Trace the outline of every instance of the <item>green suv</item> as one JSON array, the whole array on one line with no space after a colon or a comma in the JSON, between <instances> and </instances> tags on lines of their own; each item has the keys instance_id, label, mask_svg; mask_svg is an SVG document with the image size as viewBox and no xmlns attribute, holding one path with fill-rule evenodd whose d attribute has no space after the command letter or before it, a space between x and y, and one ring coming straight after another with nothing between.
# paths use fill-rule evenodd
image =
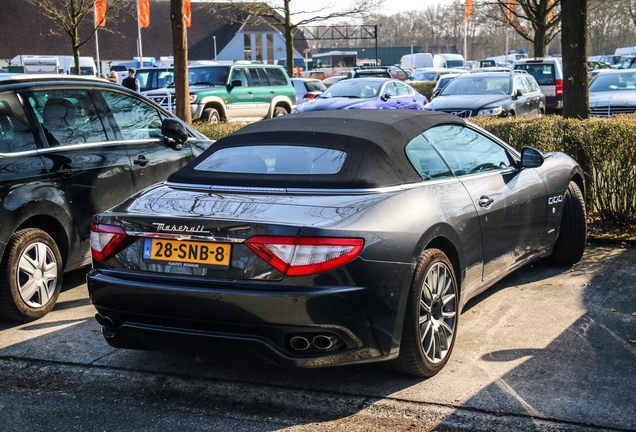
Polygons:
<instances>
[{"instance_id":1,"label":"green suv","mask_svg":"<svg viewBox=\"0 0 636 432\"><path fill-rule=\"evenodd\" d=\"M213 123L233 120L250 121L279 116L289 113L296 105L296 92L284 69L280 66L260 64L235 64L233 65L219 65L197 66L188 68L189 92L193 120L201 120ZM152 90L143 94L166 109L175 111L174 94L174 86L168 88Z\"/></svg>"}]
</instances>

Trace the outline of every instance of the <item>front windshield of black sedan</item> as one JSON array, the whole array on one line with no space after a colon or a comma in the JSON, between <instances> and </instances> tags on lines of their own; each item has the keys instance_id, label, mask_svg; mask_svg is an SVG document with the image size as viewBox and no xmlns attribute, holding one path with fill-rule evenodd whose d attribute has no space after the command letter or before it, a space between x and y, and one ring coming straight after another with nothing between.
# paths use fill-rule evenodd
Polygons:
<instances>
[{"instance_id":1,"label":"front windshield of black sedan","mask_svg":"<svg viewBox=\"0 0 636 432\"><path fill-rule=\"evenodd\" d=\"M510 77L485 77L481 75L467 76L457 77L448 84L441 93L440 96L467 95L501 94L506 95L510 94Z\"/></svg>"},{"instance_id":2,"label":"front windshield of black sedan","mask_svg":"<svg viewBox=\"0 0 636 432\"><path fill-rule=\"evenodd\" d=\"M386 80L370 80L354 78L339 82L330 87L320 95L320 99L324 99L337 97L354 98L373 98L377 96Z\"/></svg>"},{"instance_id":3,"label":"front windshield of black sedan","mask_svg":"<svg viewBox=\"0 0 636 432\"><path fill-rule=\"evenodd\" d=\"M590 83L589 92L627 91L632 91L636 90L636 72L630 71L631 72L617 73L601 73Z\"/></svg>"}]
</instances>

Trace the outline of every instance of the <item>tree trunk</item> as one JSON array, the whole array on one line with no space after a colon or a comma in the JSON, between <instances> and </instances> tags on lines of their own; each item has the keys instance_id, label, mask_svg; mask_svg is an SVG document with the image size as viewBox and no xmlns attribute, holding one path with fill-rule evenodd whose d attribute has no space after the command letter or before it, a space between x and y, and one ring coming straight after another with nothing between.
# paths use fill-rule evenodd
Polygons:
<instances>
[{"instance_id":1,"label":"tree trunk","mask_svg":"<svg viewBox=\"0 0 636 432\"><path fill-rule=\"evenodd\" d=\"M587 52L587 12L588 0L562 0L561 5L563 18L562 23L562 46L564 73L563 87L564 97L563 115L567 118L589 119Z\"/></svg>"},{"instance_id":2,"label":"tree trunk","mask_svg":"<svg viewBox=\"0 0 636 432\"><path fill-rule=\"evenodd\" d=\"M545 57L546 39L546 33L547 29L543 26L538 25L534 37L534 57Z\"/></svg>"},{"instance_id":3,"label":"tree trunk","mask_svg":"<svg viewBox=\"0 0 636 432\"><path fill-rule=\"evenodd\" d=\"M286 54L287 72L289 77L292 78L294 75L294 67L293 44L293 31L294 27L291 23L290 0L284 0L285 26L284 24L286 47Z\"/></svg>"},{"instance_id":4,"label":"tree trunk","mask_svg":"<svg viewBox=\"0 0 636 432\"><path fill-rule=\"evenodd\" d=\"M185 11L184 0L171 0L170 15L173 40L174 71L175 91L175 95L174 99L176 106L176 115L181 119L188 124L192 124L192 116L189 99L189 88L187 68L188 57L187 28L185 24Z\"/></svg>"},{"instance_id":5,"label":"tree trunk","mask_svg":"<svg viewBox=\"0 0 636 432\"><path fill-rule=\"evenodd\" d=\"M587 14L588 0L561 0L562 18L562 50L564 71L563 72L563 118L580 119L586 119L590 117L589 107L587 65ZM592 168L581 142L577 141L574 155L584 171L588 191L587 196L591 197L592 183Z\"/></svg>"}]
</instances>

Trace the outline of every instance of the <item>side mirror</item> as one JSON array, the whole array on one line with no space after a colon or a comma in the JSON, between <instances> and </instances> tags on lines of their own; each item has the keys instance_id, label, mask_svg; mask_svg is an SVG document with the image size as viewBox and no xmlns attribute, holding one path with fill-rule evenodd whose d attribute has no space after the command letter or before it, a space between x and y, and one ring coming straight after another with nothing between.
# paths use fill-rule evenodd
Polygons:
<instances>
[{"instance_id":1,"label":"side mirror","mask_svg":"<svg viewBox=\"0 0 636 432\"><path fill-rule=\"evenodd\" d=\"M171 145L172 148L176 150L181 150L183 143L187 140L188 136L187 131L184 124L176 119L168 117L162 121L161 131L163 135L174 140L174 144Z\"/></svg>"},{"instance_id":2,"label":"side mirror","mask_svg":"<svg viewBox=\"0 0 636 432\"><path fill-rule=\"evenodd\" d=\"M540 167L543 163L545 159L544 155L538 150L532 147L527 146L522 149L521 156L521 168L535 168Z\"/></svg>"},{"instance_id":3,"label":"side mirror","mask_svg":"<svg viewBox=\"0 0 636 432\"><path fill-rule=\"evenodd\" d=\"M381 100L385 101L391 98L392 97L392 93L390 92L386 92L381 96Z\"/></svg>"},{"instance_id":4,"label":"side mirror","mask_svg":"<svg viewBox=\"0 0 636 432\"><path fill-rule=\"evenodd\" d=\"M231 86L232 88L237 87L241 87L242 85L242 81L240 80L232 80L231 82Z\"/></svg>"},{"instance_id":5,"label":"side mirror","mask_svg":"<svg viewBox=\"0 0 636 432\"><path fill-rule=\"evenodd\" d=\"M515 93L515 96L518 97L523 96L523 91L519 89L517 89Z\"/></svg>"}]
</instances>

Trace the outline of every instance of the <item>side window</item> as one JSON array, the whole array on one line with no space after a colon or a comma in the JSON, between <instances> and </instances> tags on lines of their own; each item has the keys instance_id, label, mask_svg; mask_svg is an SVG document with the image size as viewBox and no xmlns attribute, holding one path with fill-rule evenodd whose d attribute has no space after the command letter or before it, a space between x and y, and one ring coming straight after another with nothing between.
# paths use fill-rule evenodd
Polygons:
<instances>
[{"instance_id":1,"label":"side window","mask_svg":"<svg viewBox=\"0 0 636 432\"><path fill-rule=\"evenodd\" d=\"M394 82L390 82L386 84L383 91L383 94L389 93L393 96L397 96L397 90Z\"/></svg>"},{"instance_id":2,"label":"side window","mask_svg":"<svg viewBox=\"0 0 636 432\"><path fill-rule=\"evenodd\" d=\"M397 96L407 96L412 94L412 92L410 88L406 85L402 83L395 83L395 84L397 91Z\"/></svg>"},{"instance_id":3,"label":"side window","mask_svg":"<svg viewBox=\"0 0 636 432\"><path fill-rule=\"evenodd\" d=\"M252 86L260 86L264 85L261 82L258 72L256 68L248 68L249 73L252 84Z\"/></svg>"},{"instance_id":4,"label":"side window","mask_svg":"<svg viewBox=\"0 0 636 432\"><path fill-rule=\"evenodd\" d=\"M86 90L64 89L66 90L51 90L25 93L26 98L36 113L48 142L49 146L67 145L93 142L106 141L106 134L94 104Z\"/></svg>"},{"instance_id":5,"label":"side window","mask_svg":"<svg viewBox=\"0 0 636 432\"><path fill-rule=\"evenodd\" d=\"M157 110L153 107L140 100L121 93L106 91L100 91L105 100L116 122L122 137L125 140L140 140L156 138L162 138L161 128L162 118Z\"/></svg>"},{"instance_id":6,"label":"side window","mask_svg":"<svg viewBox=\"0 0 636 432\"><path fill-rule=\"evenodd\" d=\"M424 136L432 143L456 175L464 175L488 171L505 169L511 167L511 161L505 149L492 140L466 127L457 125L445 125L432 128L424 132Z\"/></svg>"},{"instance_id":7,"label":"side window","mask_svg":"<svg viewBox=\"0 0 636 432\"><path fill-rule=\"evenodd\" d=\"M261 86L270 86L269 80L267 76L266 72L264 68L258 68L256 69L260 78Z\"/></svg>"},{"instance_id":8,"label":"side window","mask_svg":"<svg viewBox=\"0 0 636 432\"><path fill-rule=\"evenodd\" d=\"M513 91L513 95L517 93L519 90L524 94L528 93L528 91L526 88L522 79L522 77L515 77L514 82Z\"/></svg>"},{"instance_id":9,"label":"side window","mask_svg":"<svg viewBox=\"0 0 636 432\"><path fill-rule=\"evenodd\" d=\"M452 177L452 173L446 164L437 152L431 145L424 136L418 135L405 148L406 155L413 166L424 180Z\"/></svg>"},{"instance_id":10,"label":"side window","mask_svg":"<svg viewBox=\"0 0 636 432\"><path fill-rule=\"evenodd\" d=\"M246 70L243 68L237 68L232 71L232 73L231 82L236 81L236 80L241 81L241 86L248 86L249 84L247 77Z\"/></svg>"},{"instance_id":11,"label":"side window","mask_svg":"<svg viewBox=\"0 0 636 432\"><path fill-rule=\"evenodd\" d=\"M285 72L280 68L275 68L265 68L271 86L287 86L287 78Z\"/></svg>"},{"instance_id":12,"label":"side window","mask_svg":"<svg viewBox=\"0 0 636 432\"><path fill-rule=\"evenodd\" d=\"M0 153L9 153L36 149L36 144L34 138L30 129L22 107L18 99L15 94L11 92L0 93Z\"/></svg>"}]
</instances>

